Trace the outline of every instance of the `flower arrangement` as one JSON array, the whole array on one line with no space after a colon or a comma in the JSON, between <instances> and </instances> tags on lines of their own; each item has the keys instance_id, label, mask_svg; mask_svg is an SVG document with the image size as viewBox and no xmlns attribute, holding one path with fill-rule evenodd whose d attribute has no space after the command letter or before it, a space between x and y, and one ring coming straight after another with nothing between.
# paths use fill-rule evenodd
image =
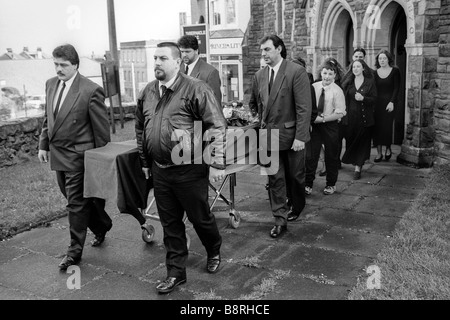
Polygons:
<instances>
[{"instance_id":1,"label":"flower arrangement","mask_svg":"<svg viewBox=\"0 0 450 320\"><path fill-rule=\"evenodd\" d=\"M224 106L223 111L225 117L229 126L238 127L242 127L257 123L259 121L257 117L253 116L248 106L243 104L242 102L237 101L233 101Z\"/></svg>"}]
</instances>

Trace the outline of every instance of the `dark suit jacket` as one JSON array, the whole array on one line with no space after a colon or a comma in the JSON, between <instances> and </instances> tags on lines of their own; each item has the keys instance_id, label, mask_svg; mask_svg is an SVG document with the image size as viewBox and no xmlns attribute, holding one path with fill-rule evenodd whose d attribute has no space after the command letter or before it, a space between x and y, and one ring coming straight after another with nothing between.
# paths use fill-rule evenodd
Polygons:
<instances>
[{"instance_id":1,"label":"dark suit jacket","mask_svg":"<svg viewBox=\"0 0 450 320\"><path fill-rule=\"evenodd\" d=\"M249 104L250 110L257 111L260 116L261 126L262 129L268 129L269 137L270 142L270 137L271 129L279 129L279 150L289 150L292 146L294 139L302 141L306 143L310 140L310 135L309 131L311 119L312 102L311 99L311 84L305 68L291 61L283 60L274 82L270 95L268 89L270 68L268 66L260 70L255 74L252 92ZM275 150L275 149L269 146L269 150Z\"/></svg>"},{"instance_id":2,"label":"dark suit jacket","mask_svg":"<svg viewBox=\"0 0 450 320\"><path fill-rule=\"evenodd\" d=\"M192 71L190 75L195 78L205 81L212 89L218 101L220 106L222 106L222 101L221 82L219 73L217 69L200 58L195 67ZM186 69L184 65L182 70Z\"/></svg>"},{"instance_id":3,"label":"dark suit jacket","mask_svg":"<svg viewBox=\"0 0 450 320\"><path fill-rule=\"evenodd\" d=\"M59 81L57 77L50 79L46 82L46 103L44 120L40 137L39 146L40 150L50 151L50 166L52 170L59 171L84 171L84 154L86 150L105 146L110 140L110 134L108 114L104 102L105 98L103 89L92 81L77 73L71 86L55 120L53 114L53 103Z\"/></svg>"}]
</instances>

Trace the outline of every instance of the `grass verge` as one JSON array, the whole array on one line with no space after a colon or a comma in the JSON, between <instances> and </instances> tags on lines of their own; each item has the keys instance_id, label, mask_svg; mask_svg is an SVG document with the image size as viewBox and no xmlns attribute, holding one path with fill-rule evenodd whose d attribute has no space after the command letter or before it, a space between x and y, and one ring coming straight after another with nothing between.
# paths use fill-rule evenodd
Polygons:
<instances>
[{"instance_id":1,"label":"grass verge","mask_svg":"<svg viewBox=\"0 0 450 320\"><path fill-rule=\"evenodd\" d=\"M372 281L368 287L367 283L368 275L362 276L357 285L347 297L351 300L450 300L450 169L450 164L434 168L427 186L398 224L392 238L378 255L374 265L378 267L381 275L378 289L367 289L374 286Z\"/></svg>"},{"instance_id":2,"label":"grass verge","mask_svg":"<svg viewBox=\"0 0 450 320\"><path fill-rule=\"evenodd\" d=\"M36 155L28 161L8 168L0 169L0 179L1 183L0 194L0 241L16 234L45 224L57 218L67 215L65 208L66 204L66 200L61 193L57 184L55 172L51 171L48 164L44 165L39 163ZM134 125L134 121L127 121L122 129L120 124L116 124L116 133L111 135L111 140L115 142L130 140L135 139Z\"/></svg>"}]
</instances>

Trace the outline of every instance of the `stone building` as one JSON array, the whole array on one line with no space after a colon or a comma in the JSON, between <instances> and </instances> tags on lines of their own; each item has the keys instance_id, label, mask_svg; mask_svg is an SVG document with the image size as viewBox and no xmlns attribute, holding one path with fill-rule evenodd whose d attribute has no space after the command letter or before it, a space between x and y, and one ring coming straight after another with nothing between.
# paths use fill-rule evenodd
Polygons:
<instances>
[{"instance_id":1,"label":"stone building","mask_svg":"<svg viewBox=\"0 0 450 320\"><path fill-rule=\"evenodd\" d=\"M251 19L245 35L243 44L244 74L249 75L245 80L244 86L247 100L252 76L260 68L260 40L264 35L274 33L283 38L288 49L288 58L299 56L304 57L314 75L322 61L329 56L335 57L344 67L350 63L354 48L363 47L367 52L366 62L374 69L375 57L380 49L388 49L395 57L395 64L400 68L402 75L401 99L403 108L396 113L394 136L394 143L402 146L397 162L424 168L450 162L450 0L367 0L361 1L347 0L251 0Z\"/></svg>"}]
</instances>

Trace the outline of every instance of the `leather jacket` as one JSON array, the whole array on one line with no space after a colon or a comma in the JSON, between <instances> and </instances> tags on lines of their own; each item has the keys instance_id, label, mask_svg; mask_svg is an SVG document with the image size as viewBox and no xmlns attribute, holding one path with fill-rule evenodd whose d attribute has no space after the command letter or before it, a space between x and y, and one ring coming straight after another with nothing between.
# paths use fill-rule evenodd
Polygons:
<instances>
[{"instance_id":1,"label":"leather jacket","mask_svg":"<svg viewBox=\"0 0 450 320\"><path fill-rule=\"evenodd\" d=\"M143 167L150 168L154 160L159 166L167 166L191 164L202 164L206 163L217 169L225 169L225 155L227 122L212 90L206 83L200 80L178 73L176 80L171 87L167 89L164 95L160 98L159 84L158 80L153 81L146 86L140 94L137 102L135 127L138 149ZM203 152L206 147L209 147L211 159L204 159ZM213 133L215 139L206 138L205 132ZM172 157L172 153L177 155L177 161ZM184 161L180 162L181 157Z\"/></svg>"}]
</instances>

